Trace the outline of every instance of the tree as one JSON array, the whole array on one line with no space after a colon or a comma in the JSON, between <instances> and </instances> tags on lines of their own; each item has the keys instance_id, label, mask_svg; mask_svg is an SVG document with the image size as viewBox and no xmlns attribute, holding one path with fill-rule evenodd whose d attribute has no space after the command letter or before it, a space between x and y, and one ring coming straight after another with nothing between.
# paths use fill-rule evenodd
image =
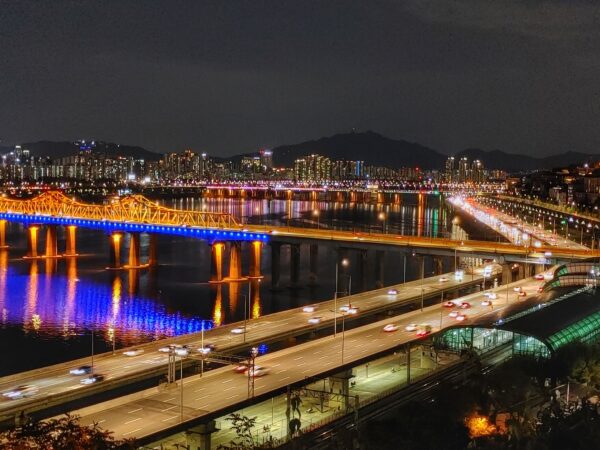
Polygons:
<instances>
[{"instance_id":1,"label":"tree","mask_svg":"<svg viewBox=\"0 0 600 450\"><path fill-rule=\"evenodd\" d=\"M60 418L41 421L27 421L23 426L8 430L0 433L0 448L7 450L41 449L50 450L132 450L137 448L135 441L130 439L122 440L115 440L111 432L101 429L95 422L92 426L80 425L78 416L67 414Z\"/></svg>"}]
</instances>

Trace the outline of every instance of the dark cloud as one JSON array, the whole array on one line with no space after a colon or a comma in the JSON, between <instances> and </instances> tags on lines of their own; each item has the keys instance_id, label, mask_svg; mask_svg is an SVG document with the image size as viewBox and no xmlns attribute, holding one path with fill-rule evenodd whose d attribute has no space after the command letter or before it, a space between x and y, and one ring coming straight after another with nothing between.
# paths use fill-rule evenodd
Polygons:
<instances>
[{"instance_id":1,"label":"dark cloud","mask_svg":"<svg viewBox=\"0 0 600 450\"><path fill-rule=\"evenodd\" d=\"M229 154L262 146L293 142L355 128L377 130L390 136L414 140L449 152L473 145L541 155L570 150L594 152L600 142L597 78L600 74L599 6L590 1L385 0L367 1L94 1L0 1L0 137L6 142L93 137L141 145L160 152L190 147L216 154Z\"/></svg>"}]
</instances>

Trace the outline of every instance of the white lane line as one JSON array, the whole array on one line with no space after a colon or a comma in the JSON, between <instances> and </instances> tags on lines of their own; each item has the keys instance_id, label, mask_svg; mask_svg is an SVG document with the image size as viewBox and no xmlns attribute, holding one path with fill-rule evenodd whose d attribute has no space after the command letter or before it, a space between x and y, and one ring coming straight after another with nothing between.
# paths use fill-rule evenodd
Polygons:
<instances>
[{"instance_id":1,"label":"white lane line","mask_svg":"<svg viewBox=\"0 0 600 450\"><path fill-rule=\"evenodd\" d=\"M160 411L167 411L171 409L175 408L179 405L175 405L171 406Z\"/></svg>"},{"instance_id":2,"label":"white lane line","mask_svg":"<svg viewBox=\"0 0 600 450\"><path fill-rule=\"evenodd\" d=\"M165 402L169 402L176 399L175 398L175 397L167 399L166 398Z\"/></svg>"},{"instance_id":3,"label":"white lane line","mask_svg":"<svg viewBox=\"0 0 600 450\"><path fill-rule=\"evenodd\" d=\"M222 382L223 384L228 383L232 381L233 381L233 379L230 379L226 380Z\"/></svg>"},{"instance_id":4,"label":"white lane line","mask_svg":"<svg viewBox=\"0 0 600 450\"><path fill-rule=\"evenodd\" d=\"M106 419L103 419L99 421L96 423L100 424L106 421Z\"/></svg>"},{"instance_id":5,"label":"white lane line","mask_svg":"<svg viewBox=\"0 0 600 450\"><path fill-rule=\"evenodd\" d=\"M125 436L136 432L142 429L142 427L135 429L128 432L123 433L123 436Z\"/></svg>"},{"instance_id":6,"label":"white lane line","mask_svg":"<svg viewBox=\"0 0 600 450\"><path fill-rule=\"evenodd\" d=\"M135 409L130 411L128 411L128 415L129 414L142 410L141 406L140 408Z\"/></svg>"},{"instance_id":7,"label":"white lane line","mask_svg":"<svg viewBox=\"0 0 600 450\"><path fill-rule=\"evenodd\" d=\"M164 419L162 419L162 422L165 422L176 419L179 416L174 416Z\"/></svg>"},{"instance_id":8,"label":"white lane line","mask_svg":"<svg viewBox=\"0 0 600 450\"><path fill-rule=\"evenodd\" d=\"M206 389L206 387L203 387L201 388L193 391L196 392L200 392Z\"/></svg>"},{"instance_id":9,"label":"white lane line","mask_svg":"<svg viewBox=\"0 0 600 450\"><path fill-rule=\"evenodd\" d=\"M125 425L141 420L142 420L141 416L140 418L136 418L129 421L124 422Z\"/></svg>"},{"instance_id":10,"label":"white lane line","mask_svg":"<svg viewBox=\"0 0 600 450\"><path fill-rule=\"evenodd\" d=\"M292 377L290 376L283 378L279 381L283 381Z\"/></svg>"},{"instance_id":11,"label":"white lane line","mask_svg":"<svg viewBox=\"0 0 600 450\"><path fill-rule=\"evenodd\" d=\"M239 396L239 394L235 394L235 395L228 397L227 400L229 400Z\"/></svg>"},{"instance_id":12,"label":"white lane line","mask_svg":"<svg viewBox=\"0 0 600 450\"><path fill-rule=\"evenodd\" d=\"M295 361L299 360L303 358L303 356L299 356L299 357L293 359L293 361Z\"/></svg>"}]
</instances>

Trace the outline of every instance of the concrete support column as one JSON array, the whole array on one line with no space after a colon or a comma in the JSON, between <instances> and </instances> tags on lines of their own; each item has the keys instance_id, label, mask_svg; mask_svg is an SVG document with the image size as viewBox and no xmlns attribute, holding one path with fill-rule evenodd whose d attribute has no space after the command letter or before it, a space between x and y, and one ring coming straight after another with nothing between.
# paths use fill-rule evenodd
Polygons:
<instances>
[{"instance_id":1,"label":"concrete support column","mask_svg":"<svg viewBox=\"0 0 600 450\"><path fill-rule=\"evenodd\" d=\"M149 267L153 267L157 266L157 240L158 238L156 234L150 234L149 237L148 263Z\"/></svg>"},{"instance_id":2,"label":"concrete support column","mask_svg":"<svg viewBox=\"0 0 600 450\"><path fill-rule=\"evenodd\" d=\"M300 244L290 244L290 287L295 288L299 286L300 261Z\"/></svg>"},{"instance_id":3,"label":"concrete support column","mask_svg":"<svg viewBox=\"0 0 600 450\"><path fill-rule=\"evenodd\" d=\"M221 282L223 279L223 253L225 245L223 242L214 242L211 246L211 272L210 281L215 282Z\"/></svg>"},{"instance_id":4,"label":"concrete support column","mask_svg":"<svg viewBox=\"0 0 600 450\"><path fill-rule=\"evenodd\" d=\"M66 236L66 247L65 256L76 256L77 252L76 251L76 233L77 227L74 225L70 225L65 228Z\"/></svg>"},{"instance_id":5,"label":"concrete support column","mask_svg":"<svg viewBox=\"0 0 600 450\"><path fill-rule=\"evenodd\" d=\"M502 267L502 284L507 284L512 282L512 278L513 276L511 266L510 264L503 264Z\"/></svg>"},{"instance_id":6,"label":"concrete support column","mask_svg":"<svg viewBox=\"0 0 600 450\"><path fill-rule=\"evenodd\" d=\"M58 255L57 234L56 225L47 225L46 230L45 257L55 257Z\"/></svg>"},{"instance_id":7,"label":"concrete support column","mask_svg":"<svg viewBox=\"0 0 600 450\"><path fill-rule=\"evenodd\" d=\"M271 244L271 289L278 289L280 286L280 279L281 267L280 263L281 257L281 244L276 242L272 242Z\"/></svg>"},{"instance_id":8,"label":"concrete support column","mask_svg":"<svg viewBox=\"0 0 600 450\"><path fill-rule=\"evenodd\" d=\"M121 248L122 234L118 232L110 234L110 259L111 267L116 268L121 267Z\"/></svg>"},{"instance_id":9,"label":"concrete support column","mask_svg":"<svg viewBox=\"0 0 600 450\"><path fill-rule=\"evenodd\" d=\"M131 267L138 267L140 264L140 233L130 233L129 253L128 266Z\"/></svg>"},{"instance_id":10,"label":"concrete support column","mask_svg":"<svg viewBox=\"0 0 600 450\"><path fill-rule=\"evenodd\" d=\"M318 271L318 248L319 250L318 244L310 244L309 249L309 284L314 285L316 284L318 277L317 273Z\"/></svg>"},{"instance_id":11,"label":"concrete support column","mask_svg":"<svg viewBox=\"0 0 600 450\"><path fill-rule=\"evenodd\" d=\"M440 256L435 256L434 255L433 260L435 275L439 275L443 274L443 258Z\"/></svg>"},{"instance_id":12,"label":"concrete support column","mask_svg":"<svg viewBox=\"0 0 600 450\"><path fill-rule=\"evenodd\" d=\"M216 431L218 431L215 421L210 421L210 422L196 426L190 429L185 432L186 436L187 443L189 450L211 450L211 434Z\"/></svg>"},{"instance_id":13,"label":"concrete support column","mask_svg":"<svg viewBox=\"0 0 600 450\"><path fill-rule=\"evenodd\" d=\"M241 243L233 240L230 244L230 249L229 272L229 278L232 280L237 280L241 279L242 275L242 268L241 247Z\"/></svg>"},{"instance_id":14,"label":"concrete support column","mask_svg":"<svg viewBox=\"0 0 600 450\"><path fill-rule=\"evenodd\" d=\"M518 279L523 279L525 276L526 275L525 270L525 265L524 263L520 263L518 269Z\"/></svg>"},{"instance_id":15,"label":"concrete support column","mask_svg":"<svg viewBox=\"0 0 600 450\"><path fill-rule=\"evenodd\" d=\"M330 392L332 393L341 395L342 397L341 405L344 411L347 411L351 405L350 405L349 401L350 391L350 379L354 377L352 370L353 369L349 369L333 375L329 377L329 382Z\"/></svg>"},{"instance_id":16,"label":"concrete support column","mask_svg":"<svg viewBox=\"0 0 600 450\"><path fill-rule=\"evenodd\" d=\"M250 257L249 272L249 276L253 278L257 278L261 277L261 262L262 242L258 241L253 241L250 245Z\"/></svg>"},{"instance_id":17,"label":"concrete support column","mask_svg":"<svg viewBox=\"0 0 600 450\"><path fill-rule=\"evenodd\" d=\"M539 274L543 272L544 272L545 268L546 267L542 264L535 264L534 267L534 274Z\"/></svg>"},{"instance_id":18,"label":"concrete support column","mask_svg":"<svg viewBox=\"0 0 600 450\"><path fill-rule=\"evenodd\" d=\"M384 263L385 251L381 250L376 250L375 255L375 271L374 275L375 281L375 288L382 288L384 285Z\"/></svg>"},{"instance_id":19,"label":"concrete support column","mask_svg":"<svg viewBox=\"0 0 600 450\"><path fill-rule=\"evenodd\" d=\"M38 237L39 225L29 225L27 229L28 247L27 257L32 258L38 258Z\"/></svg>"},{"instance_id":20,"label":"concrete support column","mask_svg":"<svg viewBox=\"0 0 600 450\"><path fill-rule=\"evenodd\" d=\"M6 248L8 247L6 243L6 229L7 221L3 219L1 220L0 221L0 248Z\"/></svg>"},{"instance_id":21,"label":"concrete support column","mask_svg":"<svg viewBox=\"0 0 600 450\"><path fill-rule=\"evenodd\" d=\"M357 278L358 291L363 291L367 289L367 272L368 254L366 250L358 250L356 253Z\"/></svg>"}]
</instances>

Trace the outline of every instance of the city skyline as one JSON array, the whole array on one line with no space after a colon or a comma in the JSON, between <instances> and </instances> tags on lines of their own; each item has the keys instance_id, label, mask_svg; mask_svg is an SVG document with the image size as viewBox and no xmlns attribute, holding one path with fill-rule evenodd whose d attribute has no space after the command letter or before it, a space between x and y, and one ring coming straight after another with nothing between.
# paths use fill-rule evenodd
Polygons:
<instances>
[{"instance_id":1,"label":"city skyline","mask_svg":"<svg viewBox=\"0 0 600 450\"><path fill-rule=\"evenodd\" d=\"M570 150L595 153L600 142L595 97L597 27L592 22L599 8L590 2L546 1L526 6L513 2L454 1L449 8L437 0L402 3L330 2L305 8L291 2L229 3L189 2L173 8L109 1L79 4L68 2L5 2L0 20L4 44L0 52L7 69L0 84L3 106L0 110L0 138L6 143L95 137L113 142L136 143L159 153L178 148L206 149L217 156L225 156L343 131L375 129L386 135L418 142L448 154L470 147L542 156Z\"/></svg>"}]
</instances>

